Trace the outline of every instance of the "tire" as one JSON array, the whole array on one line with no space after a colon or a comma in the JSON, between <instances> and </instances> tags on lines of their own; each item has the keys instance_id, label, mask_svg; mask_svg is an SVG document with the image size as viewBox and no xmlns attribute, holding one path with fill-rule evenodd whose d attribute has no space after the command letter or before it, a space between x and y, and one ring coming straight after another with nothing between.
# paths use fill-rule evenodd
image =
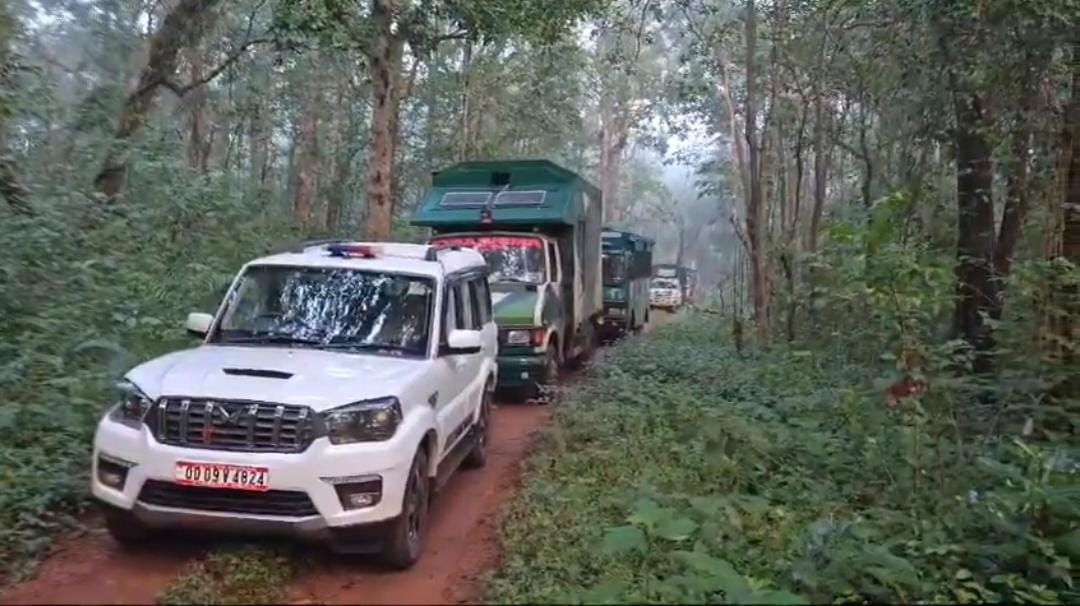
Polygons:
<instances>
[{"instance_id":1,"label":"tire","mask_svg":"<svg viewBox=\"0 0 1080 606\"><path fill-rule=\"evenodd\" d=\"M476 433L474 440L474 446L462 461L462 466L471 469L476 469L484 467L487 459L486 450L490 429L490 417L493 404L494 386L489 382L485 387L480 408L478 424L473 428Z\"/></svg>"},{"instance_id":2,"label":"tire","mask_svg":"<svg viewBox=\"0 0 1080 606\"><path fill-rule=\"evenodd\" d=\"M130 513L123 510L109 508L105 513L105 523L108 533L122 546L128 548L143 546L147 544L153 535L152 531L140 522Z\"/></svg>"},{"instance_id":3,"label":"tire","mask_svg":"<svg viewBox=\"0 0 1080 606\"><path fill-rule=\"evenodd\" d=\"M557 350L557 342L551 342L545 355L544 372L544 377L535 385L535 397L538 404L545 405L550 403L549 395L545 391L557 384L560 365Z\"/></svg>"},{"instance_id":4,"label":"tire","mask_svg":"<svg viewBox=\"0 0 1080 606\"><path fill-rule=\"evenodd\" d=\"M382 560L389 567L401 570L407 569L414 565L421 555L427 528L430 499L430 480L427 474L427 457L422 446L415 456L407 478L401 513L389 526L383 547Z\"/></svg>"}]
</instances>

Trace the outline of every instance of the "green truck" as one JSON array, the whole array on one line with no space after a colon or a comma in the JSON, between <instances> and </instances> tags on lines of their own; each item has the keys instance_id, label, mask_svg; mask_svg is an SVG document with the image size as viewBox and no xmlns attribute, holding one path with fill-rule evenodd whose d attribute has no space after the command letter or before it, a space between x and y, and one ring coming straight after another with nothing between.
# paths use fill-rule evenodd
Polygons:
<instances>
[{"instance_id":1,"label":"green truck","mask_svg":"<svg viewBox=\"0 0 1080 606\"><path fill-rule=\"evenodd\" d=\"M597 323L602 312L600 242L602 215L600 190L574 172L544 160L463 162L434 173L432 185L419 204L412 224L433 229L432 245L476 248L488 261L495 318L499 328L498 382L500 388L519 389L535 397L556 380L560 367L586 359L597 343Z\"/></svg>"},{"instance_id":2,"label":"green truck","mask_svg":"<svg viewBox=\"0 0 1080 606\"><path fill-rule=\"evenodd\" d=\"M652 264L653 241L632 232L605 229L602 233L602 271L604 312L600 322L600 332L602 340L614 340L628 332L636 332L645 326L649 320L650 277Z\"/></svg>"}]
</instances>

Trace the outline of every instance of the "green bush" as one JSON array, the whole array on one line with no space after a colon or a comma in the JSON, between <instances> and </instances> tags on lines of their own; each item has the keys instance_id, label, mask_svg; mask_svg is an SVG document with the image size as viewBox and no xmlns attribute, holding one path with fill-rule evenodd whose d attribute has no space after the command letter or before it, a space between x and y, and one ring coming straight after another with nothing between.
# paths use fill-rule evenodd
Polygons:
<instances>
[{"instance_id":1,"label":"green bush","mask_svg":"<svg viewBox=\"0 0 1080 606\"><path fill-rule=\"evenodd\" d=\"M241 263L296 235L288 215L258 201L246 200L225 178L196 176L178 165L141 165L125 203L104 207L75 193L36 202L36 217L3 216L0 225L0 355L0 563L0 576L26 573L25 564L44 551L54 531L87 503L89 459L92 436L98 418L111 402L110 383L136 362L192 343L181 326L187 311L211 311Z\"/></svg>"},{"instance_id":2,"label":"green bush","mask_svg":"<svg viewBox=\"0 0 1080 606\"><path fill-rule=\"evenodd\" d=\"M727 321L697 313L618 348L598 379L570 396L528 464L528 475L504 522L504 559L490 580L488 598L501 602L688 602L909 601L962 602L1012 600L1049 603L1080 599L1072 585L1070 563L1077 557L1080 492L1076 454L1061 443L970 437L930 425L913 405L888 407L873 382L888 364L784 347L740 356L726 341ZM944 387L923 398L927 407L949 391Z\"/></svg>"}]
</instances>

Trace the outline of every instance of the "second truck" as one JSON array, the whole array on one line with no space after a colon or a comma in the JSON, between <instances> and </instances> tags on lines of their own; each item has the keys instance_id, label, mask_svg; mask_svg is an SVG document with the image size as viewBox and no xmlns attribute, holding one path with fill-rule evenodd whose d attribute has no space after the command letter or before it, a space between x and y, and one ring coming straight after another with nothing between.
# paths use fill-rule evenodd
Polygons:
<instances>
[{"instance_id":1,"label":"second truck","mask_svg":"<svg viewBox=\"0 0 1080 606\"><path fill-rule=\"evenodd\" d=\"M602 312L601 269L601 242L602 206L599 189L575 173L546 160L460 162L434 174L431 187L419 204L412 224L433 229L432 246L474 248L486 258L489 267L494 314L499 328L498 387L515 390L544 402L545 387L555 382L560 368L586 358L597 345L597 322Z\"/></svg>"}]
</instances>

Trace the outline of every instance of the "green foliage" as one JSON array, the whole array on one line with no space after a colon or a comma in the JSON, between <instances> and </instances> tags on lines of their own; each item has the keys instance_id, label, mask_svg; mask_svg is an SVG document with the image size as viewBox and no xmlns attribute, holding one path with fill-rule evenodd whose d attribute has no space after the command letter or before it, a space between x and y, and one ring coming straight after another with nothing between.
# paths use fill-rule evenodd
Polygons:
<instances>
[{"instance_id":1,"label":"green foliage","mask_svg":"<svg viewBox=\"0 0 1080 606\"><path fill-rule=\"evenodd\" d=\"M619 347L594 383L583 386L562 406L528 465L529 474L504 523L504 561L489 581L487 597L495 601L592 603L661 602L819 603L832 601L951 602L1001 601L1062 602L1080 598L1069 576L1080 525L1078 452L1073 444L967 436L938 430L910 407L888 408L872 380L891 363L872 357L853 359L833 351L781 347L742 356L726 343L727 322L718 316L693 314ZM942 386L923 397L923 409L943 409L951 389Z\"/></svg>"},{"instance_id":2,"label":"green foliage","mask_svg":"<svg viewBox=\"0 0 1080 606\"><path fill-rule=\"evenodd\" d=\"M287 554L253 546L244 546L235 548L217 550L201 560L191 564L169 586L159 598L158 603L163 605L180 604L200 604L217 605L240 604L270 604L281 603L285 590L296 571L294 563Z\"/></svg>"},{"instance_id":3,"label":"green foliage","mask_svg":"<svg viewBox=\"0 0 1080 606\"><path fill-rule=\"evenodd\" d=\"M222 291L242 262L297 234L288 224L266 217L238 195L228 180L200 179L172 163L148 161L135 166L131 199L139 203L101 209L79 195L40 201L36 217L3 217L0 228L0 288L0 444L0 559L3 575L26 573L25 563L46 550L51 534L87 504L90 442L98 419L111 402L110 383L134 363L193 343L181 327L187 311L213 310Z\"/></svg>"}]
</instances>

